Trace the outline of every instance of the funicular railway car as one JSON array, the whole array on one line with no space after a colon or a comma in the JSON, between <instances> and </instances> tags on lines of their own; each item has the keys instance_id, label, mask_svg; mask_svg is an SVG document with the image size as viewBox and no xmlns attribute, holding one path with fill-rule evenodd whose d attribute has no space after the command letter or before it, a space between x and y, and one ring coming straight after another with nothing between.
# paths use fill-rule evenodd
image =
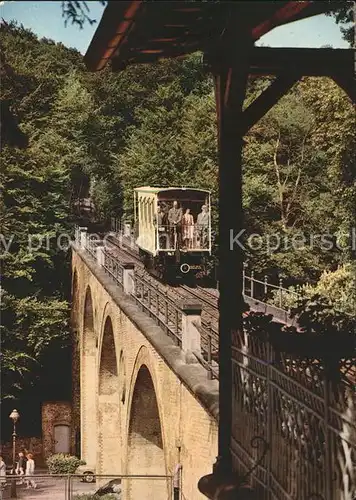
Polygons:
<instances>
[{"instance_id":1,"label":"funicular railway car","mask_svg":"<svg viewBox=\"0 0 356 500\"><path fill-rule=\"evenodd\" d=\"M167 281L173 281L179 277L189 281L206 275L206 268L207 260L211 253L211 207L210 192L202 189L172 187L168 188L146 187L134 188L135 239L140 252L140 256L147 270L156 276Z\"/></svg>"}]
</instances>

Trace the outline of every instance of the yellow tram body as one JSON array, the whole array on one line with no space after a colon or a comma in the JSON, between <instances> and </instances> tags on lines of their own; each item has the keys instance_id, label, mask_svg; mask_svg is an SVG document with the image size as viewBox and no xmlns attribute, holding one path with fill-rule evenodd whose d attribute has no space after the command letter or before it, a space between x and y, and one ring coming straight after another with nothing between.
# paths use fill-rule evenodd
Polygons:
<instances>
[{"instance_id":1,"label":"yellow tram body","mask_svg":"<svg viewBox=\"0 0 356 500\"><path fill-rule=\"evenodd\" d=\"M209 191L195 188L175 187L164 188L146 186L134 188L135 241L140 250L141 256L147 266L152 268L163 268L172 267L184 274L196 271L201 271L203 259L211 255L211 196Z\"/></svg>"}]
</instances>

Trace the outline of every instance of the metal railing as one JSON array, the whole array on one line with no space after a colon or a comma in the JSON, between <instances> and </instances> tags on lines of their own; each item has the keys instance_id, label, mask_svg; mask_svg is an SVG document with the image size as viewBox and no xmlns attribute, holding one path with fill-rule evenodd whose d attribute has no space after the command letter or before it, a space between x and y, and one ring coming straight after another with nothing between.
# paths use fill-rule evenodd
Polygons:
<instances>
[{"instance_id":1,"label":"metal railing","mask_svg":"<svg viewBox=\"0 0 356 500\"><path fill-rule=\"evenodd\" d=\"M168 296L168 292L164 294L158 288L156 283L151 279L141 274L136 270L134 274L134 284L133 293L130 294L137 304L157 322L175 342L177 345L181 345L181 335L182 313L181 308L174 303L172 299ZM103 268L115 281L122 289L124 285L124 267L115 256L111 255L106 249L102 249L103 259ZM96 249L97 245L97 241L92 241L88 235L86 241L86 250L93 259L97 260ZM79 241L79 234L77 242Z\"/></svg>"},{"instance_id":2,"label":"metal railing","mask_svg":"<svg viewBox=\"0 0 356 500\"><path fill-rule=\"evenodd\" d=\"M137 272L135 272L134 280L135 286L134 285L135 293L131 295L139 306L153 318L157 321L157 322L176 343L177 345L181 345L181 335L182 313L181 308L174 303L169 297L167 291L165 294L160 291L157 286L152 280L141 275Z\"/></svg>"},{"instance_id":3,"label":"metal railing","mask_svg":"<svg viewBox=\"0 0 356 500\"><path fill-rule=\"evenodd\" d=\"M266 274L263 279L256 279L253 269L249 274L246 266L243 267L243 295L252 299L255 300L278 307L287 312L289 311L291 303L296 303L299 299L303 297L299 287L296 287L296 291L283 287L283 279L279 279L279 285L269 282L269 278Z\"/></svg>"},{"instance_id":4,"label":"metal railing","mask_svg":"<svg viewBox=\"0 0 356 500\"><path fill-rule=\"evenodd\" d=\"M157 226L153 226L155 230L156 240L156 245L157 249L165 251L174 251L179 248L181 250L193 251L210 250L209 227L208 225L201 225L196 223L191 225L187 225L181 224L177 226L161 224Z\"/></svg>"},{"instance_id":5,"label":"metal railing","mask_svg":"<svg viewBox=\"0 0 356 500\"><path fill-rule=\"evenodd\" d=\"M161 475L93 475L87 476L76 474L37 474L30 477L12 475L0 476L0 500L6 500L12 498L23 499L28 498L30 493L27 487L27 481L32 480L32 488L36 486L31 498L36 496L53 500L95 500L107 494L123 500L133 500L137 498L141 500L150 500L154 498L167 498L167 500L174 500L173 477ZM14 481L16 485L16 497L13 496L14 490Z\"/></svg>"},{"instance_id":6,"label":"metal railing","mask_svg":"<svg viewBox=\"0 0 356 500\"><path fill-rule=\"evenodd\" d=\"M234 347L232 361L234 390L233 409L234 417L232 447L235 469L243 475L256 463L258 452L250 443L256 432L267 442L272 453L268 453L253 474L253 484L259 491L261 500L283 500L317 498L328 500L353 500L356 495L356 396L354 387L355 375L341 379L339 375L344 372L350 360L340 360L333 377L322 361L284 352L265 340L247 335L238 347Z\"/></svg>"},{"instance_id":7,"label":"metal railing","mask_svg":"<svg viewBox=\"0 0 356 500\"><path fill-rule=\"evenodd\" d=\"M105 270L115 281L121 287L123 287L123 267L118 260L105 250L103 250L104 261L103 266Z\"/></svg>"}]
</instances>

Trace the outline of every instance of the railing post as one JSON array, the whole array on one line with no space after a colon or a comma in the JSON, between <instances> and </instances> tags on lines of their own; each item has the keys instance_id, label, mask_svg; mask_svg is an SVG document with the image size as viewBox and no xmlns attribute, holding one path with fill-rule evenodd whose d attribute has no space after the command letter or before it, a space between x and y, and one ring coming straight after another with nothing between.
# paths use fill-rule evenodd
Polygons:
<instances>
[{"instance_id":1,"label":"railing post","mask_svg":"<svg viewBox=\"0 0 356 500\"><path fill-rule=\"evenodd\" d=\"M80 243L80 231L78 226L76 224L75 226L75 230L74 235L75 242L78 246Z\"/></svg>"},{"instance_id":2,"label":"railing post","mask_svg":"<svg viewBox=\"0 0 356 500\"><path fill-rule=\"evenodd\" d=\"M104 255L105 246L102 244L98 244L96 248L96 256L97 264L102 267L106 266L105 265L105 253Z\"/></svg>"},{"instance_id":3,"label":"railing post","mask_svg":"<svg viewBox=\"0 0 356 500\"><path fill-rule=\"evenodd\" d=\"M332 453L331 438L331 434L329 426L330 424L329 405L330 407L330 396L331 386L328 371L324 369L324 378L323 382L324 390L324 417L325 439L325 479L326 493L325 500L332 500L333 496L332 487L333 458Z\"/></svg>"},{"instance_id":4,"label":"railing post","mask_svg":"<svg viewBox=\"0 0 356 500\"><path fill-rule=\"evenodd\" d=\"M200 333L195 325L200 326L201 324L201 315L202 307L201 303L196 303L184 302L181 307L182 311L182 351L187 352L191 351L201 353L201 337Z\"/></svg>"},{"instance_id":5,"label":"railing post","mask_svg":"<svg viewBox=\"0 0 356 500\"><path fill-rule=\"evenodd\" d=\"M79 228L80 234L80 246L83 250L84 249L86 248L87 240L87 227L81 227Z\"/></svg>"},{"instance_id":6,"label":"railing post","mask_svg":"<svg viewBox=\"0 0 356 500\"><path fill-rule=\"evenodd\" d=\"M208 332L208 343L207 360L209 369L208 370L208 378L210 381L213 377L212 368L212 332L211 323L209 322L207 330Z\"/></svg>"},{"instance_id":7,"label":"railing post","mask_svg":"<svg viewBox=\"0 0 356 500\"><path fill-rule=\"evenodd\" d=\"M243 268L243 273L242 286L242 290L244 296L245 294L245 284L246 268L246 264L244 261Z\"/></svg>"},{"instance_id":8,"label":"railing post","mask_svg":"<svg viewBox=\"0 0 356 500\"><path fill-rule=\"evenodd\" d=\"M127 262L122 264L123 270L123 288L125 293L130 295L134 295L135 293L135 278L134 273L135 265L132 263Z\"/></svg>"},{"instance_id":9,"label":"railing post","mask_svg":"<svg viewBox=\"0 0 356 500\"><path fill-rule=\"evenodd\" d=\"M282 307L283 300L282 289L283 281L281 277L279 280L279 303L281 309Z\"/></svg>"},{"instance_id":10,"label":"railing post","mask_svg":"<svg viewBox=\"0 0 356 500\"><path fill-rule=\"evenodd\" d=\"M270 493L271 481L271 476L272 472L271 468L272 438L272 434L273 422L275 407L274 409L273 389L271 377L272 371L272 367L274 359L274 353L272 345L268 339L267 346L267 363L268 361L267 370L267 420L266 439L269 449L267 457L267 484L268 490Z\"/></svg>"},{"instance_id":11,"label":"railing post","mask_svg":"<svg viewBox=\"0 0 356 500\"><path fill-rule=\"evenodd\" d=\"M169 316L168 301L168 293L166 290L165 295L165 324L168 325ZM168 329L168 326L167 327Z\"/></svg>"},{"instance_id":12,"label":"railing post","mask_svg":"<svg viewBox=\"0 0 356 500\"><path fill-rule=\"evenodd\" d=\"M151 287L152 283L151 279L149 279L148 284L148 306L149 312L150 314L151 304L151 292L152 288Z\"/></svg>"},{"instance_id":13,"label":"railing post","mask_svg":"<svg viewBox=\"0 0 356 500\"><path fill-rule=\"evenodd\" d=\"M250 280L251 285L250 289L251 293L251 298L255 297L254 296L254 271L251 271L251 276L250 278L251 282Z\"/></svg>"},{"instance_id":14,"label":"railing post","mask_svg":"<svg viewBox=\"0 0 356 500\"><path fill-rule=\"evenodd\" d=\"M268 278L266 274L264 277L264 291L265 297L267 296L268 286Z\"/></svg>"}]
</instances>

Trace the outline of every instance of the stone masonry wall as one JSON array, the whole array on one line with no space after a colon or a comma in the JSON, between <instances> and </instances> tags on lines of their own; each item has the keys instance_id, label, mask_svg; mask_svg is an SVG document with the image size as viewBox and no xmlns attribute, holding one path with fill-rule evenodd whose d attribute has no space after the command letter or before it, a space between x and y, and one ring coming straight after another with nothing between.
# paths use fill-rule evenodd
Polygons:
<instances>
[{"instance_id":1,"label":"stone masonry wall","mask_svg":"<svg viewBox=\"0 0 356 500\"><path fill-rule=\"evenodd\" d=\"M206 371L199 363L187 364L183 353L163 331L124 294L92 260L80 251L73 251L72 266L78 277L78 299L76 303L78 323L82 335L83 318L79 317L79 312L83 310L83 302L89 287L95 311L94 331L98 339L96 352L97 382L93 388L99 409L98 420L90 422L83 430L84 434L80 437L90 446L91 442L98 443L97 454L97 472L108 474L125 474L128 470L132 471L141 467L140 455L146 453L143 448L140 453L128 453L131 413L131 406L137 375L143 366L147 367L152 379L157 402L161 427L165 469L166 475L172 475L178 461L182 464L183 496L190 500L202 500L206 498L198 492L197 483L203 475L211 473L213 464L216 460L218 431L218 382L208 380ZM104 326L108 316L111 320L114 337L114 346L109 349L115 349L117 380L115 387L116 394L110 394L110 409L106 411L105 420L100 414L99 393L99 378L112 374L100 371L101 361L105 355ZM116 431L102 424L115 421L118 422ZM147 416L144 409L138 412L144 420Z\"/></svg>"},{"instance_id":2,"label":"stone masonry wall","mask_svg":"<svg viewBox=\"0 0 356 500\"><path fill-rule=\"evenodd\" d=\"M71 425L72 421L71 408L71 404L68 402L58 402L46 402L42 404L42 431L43 453L43 458L45 459L55 452L55 448L54 429L55 425Z\"/></svg>"}]
</instances>

